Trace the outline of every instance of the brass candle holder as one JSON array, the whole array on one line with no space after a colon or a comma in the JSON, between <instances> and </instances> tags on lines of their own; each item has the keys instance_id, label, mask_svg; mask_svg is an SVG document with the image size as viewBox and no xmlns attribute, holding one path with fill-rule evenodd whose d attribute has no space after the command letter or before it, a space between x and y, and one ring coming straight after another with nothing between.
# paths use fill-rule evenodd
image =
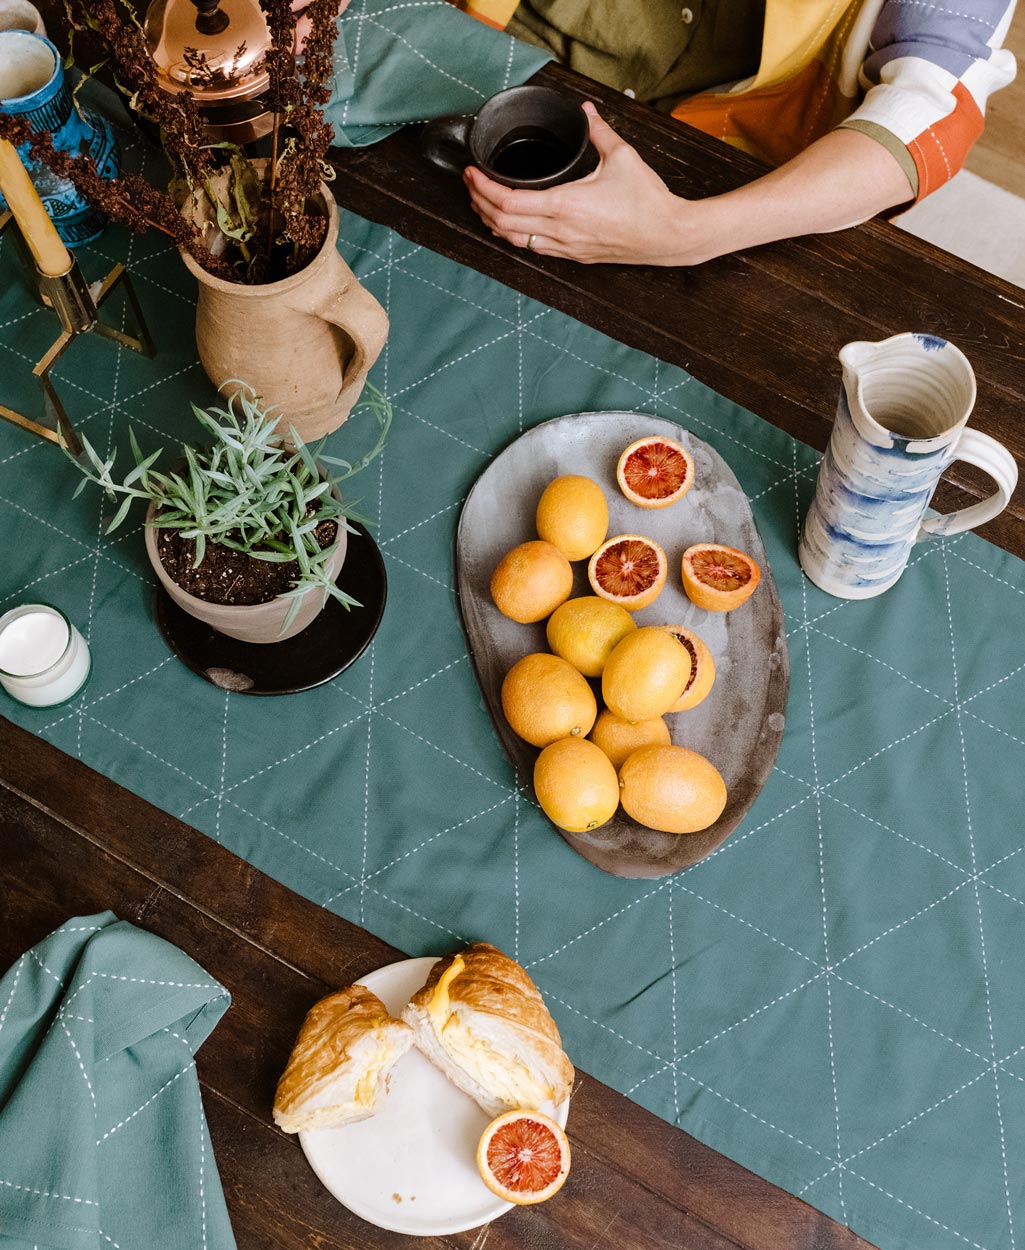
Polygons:
<instances>
[{"instance_id":1,"label":"brass candle holder","mask_svg":"<svg viewBox=\"0 0 1025 1250\"><path fill-rule=\"evenodd\" d=\"M29 283L38 300L56 313L61 327L59 335L33 368L32 373L39 381L43 392L44 420L38 421L0 403L0 417L51 441L64 444L74 456L81 455L82 447L50 373L70 345L83 334L93 333L149 357L155 356L155 349L129 275L123 265L117 264L100 282L86 283L75 257L64 274L53 276L40 273L27 249L11 213L7 212L0 219L0 235L9 230L28 271L35 280ZM118 286L122 289L135 321L136 335L130 335L99 320L99 309Z\"/></svg>"}]
</instances>

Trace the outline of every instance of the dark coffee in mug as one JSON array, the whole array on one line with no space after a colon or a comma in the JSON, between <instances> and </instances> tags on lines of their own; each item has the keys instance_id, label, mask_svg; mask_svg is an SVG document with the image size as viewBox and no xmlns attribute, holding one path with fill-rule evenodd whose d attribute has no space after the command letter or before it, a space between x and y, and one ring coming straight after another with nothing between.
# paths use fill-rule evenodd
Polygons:
<instances>
[{"instance_id":1,"label":"dark coffee in mug","mask_svg":"<svg viewBox=\"0 0 1025 1250\"><path fill-rule=\"evenodd\" d=\"M473 163L492 179L510 187L544 189L580 178L596 169L599 157L589 140L589 123L579 104L551 88L528 85L505 90L484 103L476 116L440 118L427 124L421 140L421 151L433 162L456 174Z\"/></svg>"},{"instance_id":2,"label":"dark coffee in mug","mask_svg":"<svg viewBox=\"0 0 1025 1250\"><path fill-rule=\"evenodd\" d=\"M515 180L533 180L549 178L567 166L572 155L558 137L538 127L527 126L515 129L501 141L489 158L488 165L496 173Z\"/></svg>"}]
</instances>

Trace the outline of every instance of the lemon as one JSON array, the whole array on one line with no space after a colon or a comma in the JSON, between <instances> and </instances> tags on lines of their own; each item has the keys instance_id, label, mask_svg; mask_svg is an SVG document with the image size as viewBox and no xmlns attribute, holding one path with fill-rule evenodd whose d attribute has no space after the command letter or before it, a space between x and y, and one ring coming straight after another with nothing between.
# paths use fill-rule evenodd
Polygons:
<instances>
[{"instance_id":1,"label":"lemon","mask_svg":"<svg viewBox=\"0 0 1025 1250\"><path fill-rule=\"evenodd\" d=\"M534 746L544 747L559 739L572 736L584 739L593 726L597 713L595 696L584 677L564 659L547 653L533 653L522 658L507 673L501 688L501 702L506 719L516 734Z\"/></svg>"},{"instance_id":2,"label":"lemon","mask_svg":"<svg viewBox=\"0 0 1025 1250\"><path fill-rule=\"evenodd\" d=\"M520 623L532 623L544 619L572 593L573 574L568 560L554 545L543 541L530 541L513 548L501 559L492 576L490 587L494 603L504 615Z\"/></svg>"},{"instance_id":3,"label":"lemon","mask_svg":"<svg viewBox=\"0 0 1025 1250\"><path fill-rule=\"evenodd\" d=\"M662 717L632 723L621 719L607 709L602 709L589 736L590 740L604 752L617 770L634 751L645 745L669 745L671 740L668 727Z\"/></svg>"},{"instance_id":4,"label":"lemon","mask_svg":"<svg viewBox=\"0 0 1025 1250\"><path fill-rule=\"evenodd\" d=\"M581 833L604 825L616 812L619 802L619 785L614 768L606 755L592 743L582 738L563 738L544 748L536 761L533 778L536 796L542 808L553 823L568 832Z\"/></svg>"},{"instance_id":5,"label":"lemon","mask_svg":"<svg viewBox=\"0 0 1025 1250\"><path fill-rule=\"evenodd\" d=\"M725 807L727 796L726 786L719 772L705 757L683 746L642 746L628 757L619 772L620 800L627 814L643 825L664 832L682 834L700 831L715 823Z\"/></svg>"},{"instance_id":6,"label":"lemon","mask_svg":"<svg viewBox=\"0 0 1025 1250\"><path fill-rule=\"evenodd\" d=\"M588 477L577 475L563 475L550 482L541 495L536 511L536 526L539 537L553 544L571 561L588 559L605 539L608 526L608 507L604 494L598 484Z\"/></svg>"},{"instance_id":7,"label":"lemon","mask_svg":"<svg viewBox=\"0 0 1025 1250\"><path fill-rule=\"evenodd\" d=\"M692 664L690 653L675 635L657 626L647 626L627 635L612 651L602 675L602 691L606 705L617 716L626 721L650 720L667 713L681 696L691 676Z\"/></svg>"},{"instance_id":8,"label":"lemon","mask_svg":"<svg viewBox=\"0 0 1025 1250\"><path fill-rule=\"evenodd\" d=\"M597 677L601 675L608 657L619 641L638 627L627 609L596 596L584 596L567 600L556 609L547 622L546 633L549 646L553 652L566 660L587 677Z\"/></svg>"}]
</instances>

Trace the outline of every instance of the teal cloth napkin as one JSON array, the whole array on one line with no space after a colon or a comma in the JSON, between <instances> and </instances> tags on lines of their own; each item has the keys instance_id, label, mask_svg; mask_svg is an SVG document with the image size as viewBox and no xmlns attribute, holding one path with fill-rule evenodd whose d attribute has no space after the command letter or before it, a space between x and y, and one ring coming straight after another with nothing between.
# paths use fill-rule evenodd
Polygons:
<instances>
[{"instance_id":1,"label":"teal cloth napkin","mask_svg":"<svg viewBox=\"0 0 1025 1250\"><path fill-rule=\"evenodd\" d=\"M410 4L395 0L354 0L339 20L339 34L334 53L334 81L325 116L334 126L337 147L365 146L381 139L406 124L446 114L473 113L491 95L525 81L551 58L549 54L491 28L455 8L448 0L418 0Z\"/></svg>"},{"instance_id":2,"label":"teal cloth napkin","mask_svg":"<svg viewBox=\"0 0 1025 1250\"><path fill-rule=\"evenodd\" d=\"M166 941L106 913L72 919L23 955L0 982L0 1246L7 1250L233 1250L235 1245L211 1148L193 1056L228 1006L229 994L185 954Z\"/></svg>"}]
</instances>

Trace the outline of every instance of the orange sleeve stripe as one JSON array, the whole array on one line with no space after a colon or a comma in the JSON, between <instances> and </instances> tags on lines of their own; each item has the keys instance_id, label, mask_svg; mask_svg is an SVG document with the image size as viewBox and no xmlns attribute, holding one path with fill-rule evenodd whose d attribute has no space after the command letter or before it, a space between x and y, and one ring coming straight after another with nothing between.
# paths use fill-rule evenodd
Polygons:
<instances>
[{"instance_id":1,"label":"orange sleeve stripe","mask_svg":"<svg viewBox=\"0 0 1025 1250\"><path fill-rule=\"evenodd\" d=\"M919 190L916 202L950 179L960 169L969 150L982 133L984 122L982 111L966 87L958 81L952 92L956 102L954 110L909 142L908 146L919 174Z\"/></svg>"}]
</instances>

